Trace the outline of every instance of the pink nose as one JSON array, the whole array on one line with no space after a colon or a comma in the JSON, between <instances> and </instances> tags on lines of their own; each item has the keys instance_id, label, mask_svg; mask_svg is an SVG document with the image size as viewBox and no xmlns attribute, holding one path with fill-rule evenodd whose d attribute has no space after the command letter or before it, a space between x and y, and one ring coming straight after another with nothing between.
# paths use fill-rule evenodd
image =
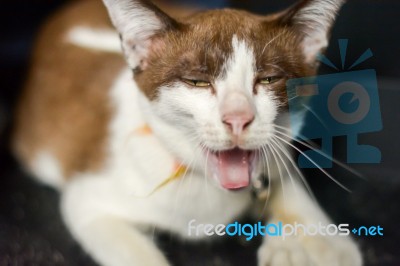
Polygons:
<instances>
[{"instance_id":1,"label":"pink nose","mask_svg":"<svg viewBox=\"0 0 400 266\"><path fill-rule=\"evenodd\" d=\"M225 98L221 106L222 122L226 125L233 135L238 136L242 134L243 130L251 124L254 119L254 112L252 106L249 101L245 95L239 92L230 92Z\"/></svg>"},{"instance_id":2,"label":"pink nose","mask_svg":"<svg viewBox=\"0 0 400 266\"><path fill-rule=\"evenodd\" d=\"M235 116L229 117L224 118L223 123L227 125L232 133L234 135L239 136L248 125L250 125L254 118L254 116L242 115L238 116Z\"/></svg>"}]
</instances>

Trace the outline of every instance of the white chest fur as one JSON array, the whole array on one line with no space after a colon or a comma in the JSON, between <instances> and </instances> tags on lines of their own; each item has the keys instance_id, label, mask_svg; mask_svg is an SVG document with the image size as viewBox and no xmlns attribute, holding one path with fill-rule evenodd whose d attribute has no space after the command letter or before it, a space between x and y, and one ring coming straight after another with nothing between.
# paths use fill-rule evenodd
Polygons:
<instances>
[{"instance_id":1,"label":"white chest fur","mask_svg":"<svg viewBox=\"0 0 400 266\"><path fill-rule=\"evenodd\" d=\"M115 111L114 117L110 125L110 132L109 147L110 155L107 165L103 171L94 175L88 175L78 178L66 187L65 203L69 202L75 206L80 206L74 212L73 224L80 223L82 227L90 223L106 213L110 213L138 224L144 224L172 231L183 237L188 237L187 227L190 220L195 219L200 223L228 223L244 212L251 202L251 196L248 190L237 192L224 191L212 184L201 171L193 172L189 167L179 179L174 180L154 193L149 195L155 188L173 173L175 161L173 157L153 134L147 134L142 131L147 123L142 116L142 111L138 102L140 95L132 78L130 71L126 68L121 74L116 81L111 91L111 96ZM194 162L182 162L188 164Z\"/></svg>"}]
</instances>

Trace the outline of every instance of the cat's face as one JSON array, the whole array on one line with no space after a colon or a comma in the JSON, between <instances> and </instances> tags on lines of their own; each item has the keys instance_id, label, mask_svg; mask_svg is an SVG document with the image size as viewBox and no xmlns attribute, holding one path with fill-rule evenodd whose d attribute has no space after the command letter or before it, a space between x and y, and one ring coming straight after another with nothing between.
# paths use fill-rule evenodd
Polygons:
<instances>
[{"instance_id":1,"label":"cat's face","mask_svg":"<svg viewBox=\"0 0 400 266\"><path fill-rule=\"evenodd\" d=\"M283 14L267 17L256 16L246 12L231 10L208 11L179 22L172 20L157 9L148 10L149 6L138 3L134 11L148 21L152 15L156 17L152 24L157 31L136 28L136 33L131 34L133 26L128 27L129 23L123 24L121 15L114 15L111 8L110 15L119 18L113 20L122 33L123 44L128 62L135 71L135 79L139 88L145 96L149 112L165 125L156 132L179 158L191 161L195 156L197 162L225 189L235 189L247 186L252 178L258 175L260 156L274 135L276 123L287 127L286 115L287 109L286 81L291 78L309 76L316 73L315 55L326 45L326 32L317 32L315 37L310 38L309 28L294 26L293 21L302 6L296 7Z\"/></svg>"},{"instance_id":2,"label":"cat's face","mask_svg":"<svg viewBox=\"0 0 400 266\"><path fill-rule=\"evenodd\" d=\"M314 70L306 63L297 36L289 30L244 12L228 10L205 12L191 19L179 29L169 32L157 40L157 47L151 49L145 68L139 71L135 76L138 85L151 102L154 113L178 129L194 147L201 145L202 149L197 149L197 153L207 158L208 170L213 176L220 177L221 185L226 188L236 188L248 185L252 170L260 158L259 153L269 142L275 130L274 125L279 114L287 110L286 82L289 78L306 76Z\"/></svg>"}]
</instances>

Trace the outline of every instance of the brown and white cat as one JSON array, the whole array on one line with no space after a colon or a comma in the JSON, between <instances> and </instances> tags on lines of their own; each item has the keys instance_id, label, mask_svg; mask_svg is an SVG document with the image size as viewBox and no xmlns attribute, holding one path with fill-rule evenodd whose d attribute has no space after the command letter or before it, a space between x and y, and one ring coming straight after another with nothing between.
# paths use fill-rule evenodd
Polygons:
<instances>
[{"instance_id":1,"label":"brown and white cat","mask_svg":"<svg viewBox=\"0 0 400 266\"><path fill-rule=\"evenodd\" d=\"M317 70L316 55L327 47L329 31L343 0L304 0L284 12L266 16L255 15L244 11L228 9L207 11L172 18L150 2L135 0L104 0L113 24L120 36L124 55L129 67L125 66L120 50L118 35L109 24L106 11L98 0L89 0L75 3L53 17L43 30L38 41L28 82L19 106L14 137L15 151L28 170L41 181L58 189L62 197L61 209L66 225L85 250L101 265L113 266L146 265L162 266L170 264L146 233L149 228L157 227L171 232L183 238L195 238L188 235L188 222L194 219L200 224L226 224L247 213L260 214L266 202L252 198L252 190L262 175L270 177L269 198L263 213L263 221L308 224L329 223L329 219L301 185L300 178L292 179L294 162L288 155L288 103L285 86L287 79L315 75ZM259 265L334 266L357 266L362 264L361 253L349 237L317 235L285 238L275 237L266 238L258 252Z\"/></svg>"}]
</instances>

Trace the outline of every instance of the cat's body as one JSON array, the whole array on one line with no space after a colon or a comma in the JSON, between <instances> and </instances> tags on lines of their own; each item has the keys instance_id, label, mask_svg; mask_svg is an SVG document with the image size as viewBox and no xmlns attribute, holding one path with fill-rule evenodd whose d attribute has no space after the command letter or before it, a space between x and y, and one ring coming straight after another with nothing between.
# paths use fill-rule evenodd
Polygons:
<instances>
[{"instance_id":1,"label":"cat's body","mask_svg":"<svg viewBox=\"0 0 400 266\"><path fill-rule=\"evenodd\" d=\"M326 44L326 34L341 1L327 1L326 8L321 1L305 1L287 13L263 18L242 11L228 10L206 12L177 21L170 18L146 1L105 1L114 24L122 36L125 57L131 69L126 67L118 50L118 41L106 17L106 13L98 1L88 1L72 6L54 18L45 29L39 42L25 93L20 103L15 135L15 150L28 169L40 180L59 189L62 194L62 211L66 224L74 236L101 265L119 266L132 265L169 265L162 253L145 233L155 227L172 232L183 238L193 238L188 233L189 221L194 220L199 224L227 224L244 215L254 213L263 218L286 223L327 224L329 220L305 191L298 180L292 180L285 171L292 162L282 151L288 144L282 142L269 149L263 148L269 141L275 142L280 139L271 137L278 127L288 127L285 81L289 78L315 75L315 56ZM351 240L345 237L314 236L282 240L278 238L267 239L259 250L259 265L333 265L354 266L361 265L360 254ZM263 173L270 178L268 212L263 209L264 203L253 197L251 188ZM301 24L310 19L311 28L303 27L308 36L296 36L295 19ZM319 22L313 22L314 9L326 12ZM284 26L276 22L278 17L291 22ZM312 31L319 25L321 30L314 37ZM287 136L279 135L283 142L288 140Z\"/></svg>"}]
</instances>

